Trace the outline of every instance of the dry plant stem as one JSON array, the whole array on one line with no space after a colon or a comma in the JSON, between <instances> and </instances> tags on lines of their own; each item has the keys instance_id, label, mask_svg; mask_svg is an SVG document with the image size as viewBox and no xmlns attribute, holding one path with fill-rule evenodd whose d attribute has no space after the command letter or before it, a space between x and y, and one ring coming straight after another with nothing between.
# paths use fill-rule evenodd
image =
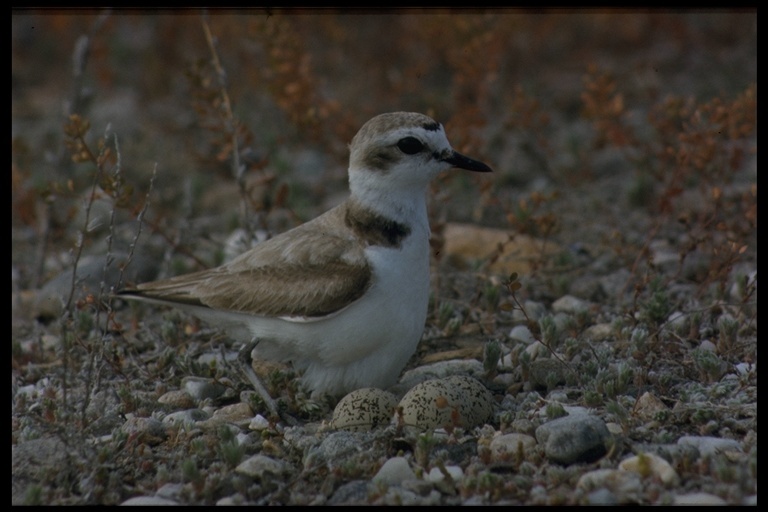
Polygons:
<instances>
[{"instance_id":1,"label":"dry plant stem","mask_svg":"<svg viewBox=\"0 0 768 512\"><path fill-rule=\"evenodd\" d=\"M139 238L140 237L145 220L146 213L151 203L151 195L154 187L154 183L157 175L157 163L155 163L144 203L136 218L138 225L136 233L130 244L128 253L126 263L120 267L120 273L115 287L119 290L122 286L124 273L125 271L132 261Z\"/></svg>"},{"instance_id":2,"label":"dry plant stem","mask_svg":"<svg viewBox=\"0 0 768 512\"><path fill-rule=\"evenodd\" d=\"M83 102L85 97L83 83L84 74L90 52L92 38L100 29L109 17L108 10L97 17L87 34L82 34L77 40L72 57L72 86L70 98L64 102L64 116L66 120L73 114L79 114L83 107ZM44 273L44 264L50 233L52 204L46 201L43 213L39 216L40 222L39 228L40 236L36 251L34 268L36 268L34 282L35 286L41 286ZM69 154L64 145L61 145L54 169L62 170L67 169L70 163Z\"/></svg>"},{"instance_id":3,"label":"dry plant stem","mask_svg":"<svg viewBox=\"0 0 768 512\"><path fill-rule=\"evenodd\" d=\"M180 227L174 238L170 236L161 225L159 220L144 219L142 215L142 221L147 223L153 233L160 235L168 243L168 249L165 254L164 259L164 264L168 265L172 254L180 254L194 261L196 265L201 268L205 268L209 265L200 258L192 251L187 248L182 242L182 233L186 230L187 220L191 217L188 215L179 215L185 225Z\"/></svg>"},{"instance_id":4,"label":"dry plant stem","mask_svg":"<svg viewBox=\"0 0 768 512\"><path fill-rule=\"evenodd\" d=\"M78 231L78 235L73 262L72 278L70 292L64 310L65 317L71 309L77 282L77 267L83 251L85 234L87 233L90 220L92 206L96 197L96 191L99 185L99 181L101 176L104 171L103 167L99 162L99 158L91 150L87 144L82 133L76 137L81 144L81 148L87 155L87 160L93 163L96 167L96 171L93 176L89 198L86 204L85 214L82 228Z\"/></svg>"},{"instance_id":5,"label":"dry plant stem","mask_svg":"<svg viewBox=\"0 0 768 512\"><path fill-rule=\"evenodd\" d=\"M554 358L556 359L572 372L576 373L572 366L569 363L562 359L548 343L544 342L538 334L532 332L534 339L546 347ZM515 291L511 286L515 282L507 283L507 287L517 308L521 311L525 318L527 323L530 324L533 322L516 296Z\"/></svg>"},{"instance_id":6,"label":"dry plant stem","mask_svg":"<svg viewBox=\"0 0 768 512\"><path fill-rule=\"evenodd\" d=\"M202 15L202 26L211 54L212 63L217 75L223 106L224 114L227 122L226 126L229 131L232 145L232 173L238 185L241 201L241 211L242 225L244 226L249 246L251 233L248 211L247 191L244 176L245 167L240 163L240 154L238 136L237 131L238 121L234 116L231 106L231 102L226 88L227 76L221 64L216 48L216 43L210 29L207 19L207 14Z\"/></svg>"},{"instance_id":7,"label":"dry plant stem","mask_svg":"<svg viewBox=\"0 0 768 512\"><path fill-rule=\"evenodd\" d=\"M72 313L72 305L77 284L77 270L83 251L85 234L90 221L91 209L94 202L100 176L104 169L98 164L97 158L91 151L81 134L78 138L82 145L81 149L88 155L88 160L96 164L96 171L93 176L89 198L87 204L82 228L78 232L78 236L72 262L72 276L69 293L61 318L63 353L62 393L64 405L68 404L68 384L67 377L69 373L69 360L70 348L69 337L75 335L71 329Z\"/></svg>"},{"instance_id":8,"label":"dry plant stem","mask_svg":"<svg viewBox=\"0 0 768 512\"><path fill-rule=\"evenodd\" d=\"M85 384L86 390L81 410L81 425L87 425L86 413L90 400L92 389L98 389L101 373L96 370L96 360L104 360L103 352L105 347L105 343L98 343L98 350L87 350L88 355ZM102 277L99 288L99 293L95 300L94 325L99 327L103 300L105 295L106 271L113 262L112 245L114 238L115 216L115 207L111 211L105 263L102 269ZM113 171L115 178L114 183L123 183L119 178L121 171L121 158L117 134L113 134L113 139L117 161ZM88 220L92 204L95 197L93 188L87 209L86 221ZM109 140L109 126L103 139ZM96 179L103 170L100 165L96 175ZM120 197L122 190L115 190L116 197ZM92 376L94 371L98 372L96 377ZM82 231L83 238L86 231ZM78 267L75 266L74 275ZM86 222L84 229L88 226ZM72 295L69 297L71 303ZM71 289L70 294L75 290Z\"/></svg>"},{"instance_id":9,"label":"dry plant stem","mask_svg":"<svg viewBox=\"0 0 768 512\"><path fill-rule=\"evenodd\" d=\"M631 285L633 280L637 277L638 268L642 259L646 258L650 259L649 254L649 249L657 234L664 224L664 220L658 220L649 231L642 246L632 264L630 271L630 275L621 291L620 296L623 296ZM636 292L635 294L633 307L635 311L639 307L637 303L638 298Z\"/></svg>"},{"instance_id":10,"label":"dry plant stem","mask_svg":"<svg viewBox=\"0 0 768 512\"><path fill-rule=\"evenodd\" d=\"M68 385L67 378L69 367L69 345L68 338L71 333L68 328L67 317L71 317L71 307L76 285L77 268L83 249L83 238L89 222L91 208L95 195L95 191L101 169L95 173L90 196L87 206L84 224L78 238L77 248L73 268L72 282L68 299L61 318L63 352L62 393L63 403L68 405ZM89 54L91 38L101 27L108 17L108 13L103 13L96 20L88 34L84 34L78 39L73 57L73 79L72 96L66 107L67 118L76 113L82 108L83 90L83 77ZM43 264L49 236L51 206L49 202L46 207L44 227L36 255L37 283L39 283L43 274ZM63 145L59 155L60 168L66 168L67 154ZM93 156L89 149L89 156Z\"/></svg>"}]
</instances>

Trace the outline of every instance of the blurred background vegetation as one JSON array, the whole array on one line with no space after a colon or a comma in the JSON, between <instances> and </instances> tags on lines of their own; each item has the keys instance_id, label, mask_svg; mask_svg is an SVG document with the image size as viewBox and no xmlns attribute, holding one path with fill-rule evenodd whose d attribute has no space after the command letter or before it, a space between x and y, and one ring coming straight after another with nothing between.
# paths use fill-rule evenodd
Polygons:
<instances>
[{"instance_id":1,"label":"blurred background vegetation","mask_svg":"<svg viewBox=\"0 0 768 512\"><path fill-rule=\"evenodd\" d=\"M82 142L93 146L119 144L101 164L120 167L127 211L139 211L156 165L157 174L152 197L156 227L167 217L229 211L231 228L238 224L236 177L230 164L235 151L245 172L240 191L252 211L264 213L284 207L292 213L278 229L298 223L337 203L345 189L346 145L363 122L378 113L397 110L421 111L443 121L455 149L488 162L496 171L491 181L456 175L444 194L476 194L468 201L435 201L436 219L468 220L538 235L569 231L615 208L620 222L623 208L640 208L647 213L680 217L680 195L689 188L711 197L715 189L738 181L754 185L756 102L756 10L529 10L337 11L333 10L153 11L24 10L12 12L12 225L29 239L43 235L51 242L69 240L81 194L91 185L94 166L83 165L73 138L72 113L85 123ZM754 193L729 212L743 221L741 237L751 243L756 223ZM569 194L595 194L595 211L569 218L563 215ZM32 274L26 256L14 257L23 275ZM599 179L619 177L618 196Z\"/></svg>"}]
</instances>

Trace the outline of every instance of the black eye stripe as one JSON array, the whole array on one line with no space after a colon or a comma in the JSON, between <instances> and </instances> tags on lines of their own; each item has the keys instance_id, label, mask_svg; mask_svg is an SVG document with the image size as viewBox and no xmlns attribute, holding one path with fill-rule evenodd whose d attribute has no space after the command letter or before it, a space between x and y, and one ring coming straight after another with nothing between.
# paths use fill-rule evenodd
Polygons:
<instances>
[{"instance_id":1,"label":"black eye stripe","mask_svg":"<svg viewBox=\"0 0 768 512\"><path fill-rule=\"evenodd\" d=\"M409 136L403 138L398 141L397 145L400 150L405 154L412 155L421 152L424 148L423 143L414 137Z\"/></svg>"}]
</instances>

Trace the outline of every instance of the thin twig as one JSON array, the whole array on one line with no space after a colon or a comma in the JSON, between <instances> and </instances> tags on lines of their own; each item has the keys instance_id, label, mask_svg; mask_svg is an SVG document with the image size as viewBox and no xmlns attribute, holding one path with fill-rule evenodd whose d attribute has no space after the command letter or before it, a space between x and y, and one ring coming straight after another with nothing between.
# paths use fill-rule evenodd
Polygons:
<instances>
[{"instance_id":1,"label":"thin twig","mask_svg":"<svg viewBox=\"0 0 768 512\"><path fill-rule=\"evenodd\" d=\"M232 174L235 179L239 189L241 200L241 212L242 224L248 238L246 246L250 246L252 234L248 212L247 190L245 180L245 166L241 164L238 131L238 121L232 112L231 101L227 89L227 75L221 64L216 48L216 42L209 27L207 14L204 13L201 18L204 34L211 53L212 63L217 75L225 118L231 139L232 148L231 153Z\"/></svg>"},{"instance_id":2,"label":"thin twig","mask_svg":"<svg viewBox=\"0 0 768 512\"><path fill-rule=\"evenodd\" d=\"M82 34L75 44L72 59L72 86L69 99L64 101L63 110L64 118L68 120L70 116L81 112L86 96L84 91L83 80L93 37L101 28L109 17L109 11L107 10L97 17L86 34ZM38 287L42 282L44 274L45 259L50 235L52 208L52 202L46 202L42 212L39 216L39 242L36 248L34 262L35 275L33 284ZM63 144L60 148L54 168L60 171L67 169L71 162L69 153Z\"/></svg>"},{"instance_id":3,"label":"thin twig","mask_svg":"<svg viewBox=\"0 0 768 512\"><path fill-rule=\"evenodd\" d=\"M118 278L115 284L115 289L120 289L122 285L125 271L132 261L144 223L144 218L151 203L151 196L157 174L157 163L155 163L143 205L136 218L138 225L136 232L130 244L125 264L121 266ZM110 290L112 293L114 290Z\"/></svg>"}]
</instances>

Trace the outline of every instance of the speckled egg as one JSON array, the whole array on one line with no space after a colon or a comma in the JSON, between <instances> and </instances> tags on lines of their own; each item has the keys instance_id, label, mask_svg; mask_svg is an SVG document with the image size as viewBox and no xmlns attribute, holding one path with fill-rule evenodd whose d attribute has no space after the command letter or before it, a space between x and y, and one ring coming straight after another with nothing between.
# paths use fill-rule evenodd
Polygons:
<instances>
[{"instance_id":1,"label":"speckled egg","mask_svg":"<svg viewBox=\"0 0 768 512\"><path fill-rule=\"evenodd\" d=\"M417 426L423 429L428 429L458 427L471 428L483 424L491 418L493 411L493 397L489 390L481 383L473 378L465 376L451 376L446 378L428 380L414 386L403 398L400 403L402 410L402 418L405 425Z\"/></svg>"},{"instance_id":2,"label":"speckled egg","mask_svg":"<svg viewBox=\"0 0 768 512\"><path fill-rule=\"evenodd\" d=\"M334 410L331 424L333 428L351 431L369 431L377 426L390 424L398 400L392 393L376 388L362 388L351 392L345 396L339 401Z\"/></svg>"},{"instance_id":3,"label":"speckled egg","mask_svg":"<svg viewBox=\"0 0 768 512\"><path fill-rule=\"evenodd\" d=\"M471 377L460 375L455 375L443 379L452 385L461 389L467 398L464 403L466 407L464 414L465 417L472 420L466 424L470 427L479 426L490 420L493 415L495 402L492 394L489 389L478 380Z\"/></svg>"}]
</instances>

